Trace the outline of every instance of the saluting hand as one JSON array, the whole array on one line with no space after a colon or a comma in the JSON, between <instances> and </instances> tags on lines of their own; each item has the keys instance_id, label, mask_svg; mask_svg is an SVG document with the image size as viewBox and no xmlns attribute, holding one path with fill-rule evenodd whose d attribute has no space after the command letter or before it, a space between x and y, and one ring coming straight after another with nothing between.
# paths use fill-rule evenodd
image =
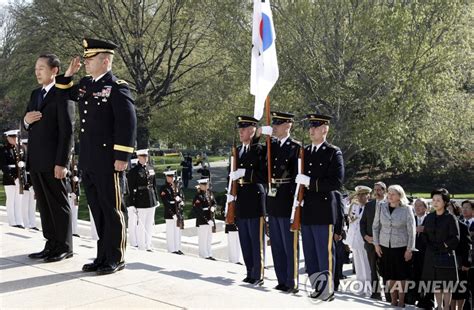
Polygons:
<instances>
[{"instance_id":1,"label":"saluting hand","mask_svg":"<svg viewBox=\"0 0 474 310\"><path fill-rule=\"evenodd\" d=\"M70 77L77 73L79 70L81 66L80 58L79 56L75 56L71 61L67 70L66 71L64 76L66 77Z\"/></svg>"},{"instance_id":2,"label":"saluting hand","mask_svg":"<svg viewBox=\"0 0 474 310\"><path fill-rule=\"evenodd\" d=\"M54 168L54 174L55 178L59 179L63 179L65 178L67 174L67 170L66 167L64 167L56 165Z\"/></svg>"},{"instance_id":3,"label":"saluting hand","mask_svg":"<svg viewBox=\"0 0 474 310\"><path fill-rule=\"evenodd\" d=\"M117 160L115 160L114 165L115 171L122 172L120 171L125 171L128 165L129 164L125 161Z\"/></svg>"}]
</instances>

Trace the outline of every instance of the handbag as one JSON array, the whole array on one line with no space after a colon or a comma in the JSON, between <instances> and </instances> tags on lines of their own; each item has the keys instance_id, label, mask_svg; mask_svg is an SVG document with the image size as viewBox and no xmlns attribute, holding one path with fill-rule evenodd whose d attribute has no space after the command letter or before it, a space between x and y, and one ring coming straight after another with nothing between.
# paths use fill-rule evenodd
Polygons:
<instances>
[{"instance_id":1,"label":"handbag","mask_svg":"<svg viewBox=\"0 0 474 310\"><path fill-rule=\"evenodd\" d=\"M434 255L434 267L438 269L457 269L458 264L457 261L456 256L452 253L439 253Z\"/></svg>"}]
</instances>

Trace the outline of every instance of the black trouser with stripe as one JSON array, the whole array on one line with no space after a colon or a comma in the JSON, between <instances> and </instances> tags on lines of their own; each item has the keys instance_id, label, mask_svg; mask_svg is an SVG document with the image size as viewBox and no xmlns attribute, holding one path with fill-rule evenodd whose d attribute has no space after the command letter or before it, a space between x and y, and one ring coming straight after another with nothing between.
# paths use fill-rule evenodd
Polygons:
<instances>
[{"instance_id":1,"label":"black trouser with stripe","mask_svg":"<svg viewBox=\"0 0 474 310\"><path fill-rule=\"evenodd\" d=\"M71 212L65 183L65 179L59 180L54 177L54 171L49 172L30 172L30 174L37 202L37 206L40 213L43 235L46 240L45 248L54 252L52 253L59 254L65 252L72 252L73 246L72 241Z\"/></svg>"},{"instance_id":2,"label":"black trouser with stripe","mask_svg":"<svg viewBox=\"0 0 474 310\"><path fill-rule=\"evenodd\" d=\"M124 180L123 173L119 172L103 174L104 173L96 173L92 171L83 171L82 178L82 182L90 208L96 227L99 238L97 242L97 257L95 262L108 264L124 262L124 258L126 242L125 207L123 201L123 196Z\"/></svg>"}]
</instances>

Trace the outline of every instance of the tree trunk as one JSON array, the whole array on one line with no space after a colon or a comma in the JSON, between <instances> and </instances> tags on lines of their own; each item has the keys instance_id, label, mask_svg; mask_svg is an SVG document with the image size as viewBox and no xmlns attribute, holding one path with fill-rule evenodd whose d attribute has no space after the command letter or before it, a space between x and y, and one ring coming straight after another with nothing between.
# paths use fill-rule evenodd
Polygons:
<instances>
[{"instance_id":1,"label":"tree trunk","mask_svg":"<svg viewBox=\"0 0 474 310\"><path fill-rule=\"evenodd\" d=\"M149 126L149 117L140 117L140 115L137 115L137 149L144 149L149 148L149 140L150 134L148 124Z\"/></svg>"}]
</instances>

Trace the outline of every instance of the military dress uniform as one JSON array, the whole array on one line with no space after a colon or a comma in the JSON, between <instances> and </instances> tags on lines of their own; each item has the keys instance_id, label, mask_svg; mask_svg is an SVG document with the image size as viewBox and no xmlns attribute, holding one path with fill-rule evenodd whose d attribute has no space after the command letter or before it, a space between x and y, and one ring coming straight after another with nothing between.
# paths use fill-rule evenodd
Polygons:
<instances>
[{"instance_id":1,"label":"military dress uniform","mask_svg":"<svg viewBox=\"0 0 474 310\"><path fill-rule=\"evenodd\" d=\"M207 259L214 260L211 249L213 228L215 227L214 214L216 206L216 202L214 196L210 190L204 191L200 189L198 184L198 191L193 199L193 211L196 216L196 226L198 229L199 256ZM209 179L205 178L197 181L200 184L209 184Z\"/></svg>"},{"instance_id":2,"label":"military dress uniform","mask_svg":"<svg viewBox=\"0 0 474 310\"><path fill-rule=\"evenodd\" d=\"M87 264L83 266L83 271L95 271L99 274L106 274L125 268L124 259L126 244L125 208L123 199L124 181L124 173L115 171L114 164L116 160L128 162L134 150L136 135L136 115L133 100L127 83L116 78L110 70L95 80L90 76L83 77L77 86L73 86L72 78L61 75L56 78L56 87L67 92L70 98L78 102L80 119L80 127L79 131L80 145L79 168L82 172L82 183L95 223L99 239L97 243L97 257L92 264ZM98 40L84 39L84 58L93 57L99 53L108 53L112 54L117 46L112 43Z\"/></svg>"},{"instance_id":3,"label":"military dress uniform","mask_svg":"<svg viewBox=\"0 0 474 310\"><path fill-rule=\"evenodd\" d=\"M269 163L272 169L272 178L270 183L274 193L269 190L266 203L268 215L271 247L275 271L278 282L276 289L291 292L296 292L298 288L299 235L298 231L290 232L291 225L290 220L296 186L295 182L295 178L298 173L298 159L300 144L289 136L283 139L272 138L271 143L271 158ZM287 122L293 122L294 115L289 113L275 112L271 112L272 118L272 123L277 125Z\"/></svg>"},{"instance_id":4,"label":"military dress uniform","mask_svg":"<svg viewBox=\"0 0 474 310\"><path fill-rule=\"evenodd\" d=\"M20 181L24 182L25 153L22 147L5 142L5 145L2 147L0 156L3 175L3 182L6 198L6 206L8 222L10 226L24 228L22 200L23 195L20 192ZM16 137L18 134L19 130L11 130L4 133L5 136ZM18 169L20 169L21 181L18 177Z\"/></svg>"},{"instance_id":5,"label":"military dress uniform","mask_svg":"<svg viewBox=\"0 0 474 310\"><path fill-rule=\"evenodd\" d=\"M241 145L237 147L238 158L237 159L237 170L242 169L244 175L237 180L236 211L236 220L242 252L247 272L244 282L260 285L263 284L265 256L265 233L264 229L265 223L264 219L265 211L265 190L264 186L265 180L265 148L254 141L248 145ZM258 121L252 117L244 116L237 116L237 126L240 128L251 126L256 126Z\"/></svg>"},{"instance_id":6,"label":"military dress uniform","mask_svg":"<svg viewBox=\"0 0 474 310\"><path fill-rule=\"evenodd\" d=\"M148 163L144 165L138 162L128 173L127 177L130 196L130 204L129 209L132 208L136 210L136 221L129 223L129 232L136 232L136 237L137 245L140 250L152 251L152 239L155 214L155 208L159 205L156 184L155 172L153 166ZM137 150L137 155L148 155L148 150Z\"/></svg>"},{"instance_id":7,"label":"military dress uniform","mask_svg":"<svg viewBox=\"0 0 474 310\"><path fill-rule=\"evenodd\" d=\"M327 300L332 300L334 295L334 285L333 281L335 264L334 233L341 234L340 208L336 198L337 191L342 187L344 174L344 164L341 150L325 141L320 145L309 145L304 148L304 175L309 178L309 184L305 184L304 204L301 213L301 229L303 250L305 259L306 272L312 281L317 281L321 286L317 287L312 297L321 298ZM316 114L307 115L311 127L317 127L329 123L330 117ZM297 175L297 182L300 175Z\"/></svg>"},{"instance_id":8,"label":"military dress uniform","mask_svg":"<svg viewBox=\"0 0 474 310\"><path fill-rule=\"evenodd\" d=\"M32 184L31 177L28 165L27 165L25 170L25 174L24 191L22 199L22 206L24 227L36 230L39 230L36 226L36 201L34 189ZM22 144L25 150L25 157L27 157L28 148L27 150L28 139L22 139Z\"/></svg>"},{"instance_id":9,"label":"military dress uniform","mask_svg":"<svg viewBox=\"0 0 474 310\"><path fill-rule=\"evenodd\" d=\"M164 205L164 216L166 224L166 228L167 246L168 252L182 255L183 253L181 250L181 230L178 224L178 204L184 204L183 199L174 187L176 187L171 183L165 182L165 184L160 187L160 197ZM164 171L165 176L175 176L175 171Z\"/></svg>"},{"instance_id":10,"label":"military dress uniform","mask_svg":"<svg viewBox=\"0 0 474 310\"><path fill-rule=\"evenodd\" d=\"M67 177L67 183L68 197L71 208L71 216L72 232L73 236L79 237L78 230L78 215L80 195L80 173L75 159L74 161L74 155L72 152Z\"/></svg>"}]
</instances>

